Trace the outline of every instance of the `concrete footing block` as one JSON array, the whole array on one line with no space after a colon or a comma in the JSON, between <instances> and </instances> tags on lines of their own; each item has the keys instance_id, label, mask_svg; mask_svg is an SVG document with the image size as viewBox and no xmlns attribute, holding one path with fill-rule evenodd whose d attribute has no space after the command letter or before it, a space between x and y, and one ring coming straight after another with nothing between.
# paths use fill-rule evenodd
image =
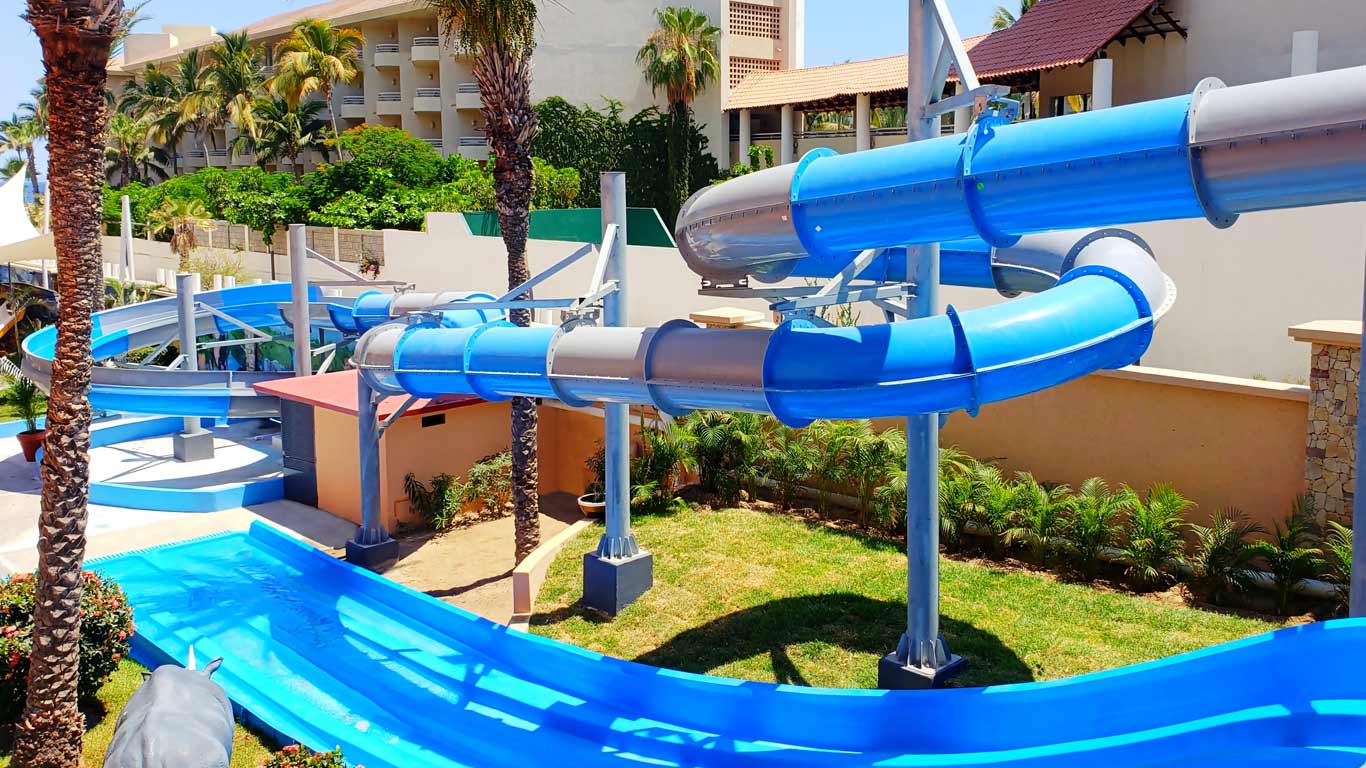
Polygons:
<instances>
[{"instance_id":1,"label":"concrete footing block","mask_svg":"<svg viewBox=\"0 0 1366 768\"><path fill-rule=\"evenodd\" d=\"M346 542L346 560L350 563L374 571L380 570L392 564L397 560L399 547L397 539L387 538L383 541L373 544L362 544L353 539Z\"/></svg>"},{"instance_id":2,"label":"concrete footing block","mask_svg":"<svg viewBox=\"0 0 1366 768\"><path fill-rule=\"evenodd\" d=\"M584 554L583 587L583 601L586 606L611 616L615 616L646 592L653 585L653 556L650 552L642 551L628 558L602 558L595 551Z\"/></svg>"},{"instance_id":3,"label":"concrete footing block","mask_svg":"<svg viewBox=\"0 0 1366 768\"><path fill-rule=\"evenodd\" d=\"M179 433L173 436L173 453L176 461L189 462L212 459L214 458L214 435L205 429L200 431Z\"/></svg>"},{"instance_id":4,"label":"concrete footing block","mask_svg":"<svg viewBox=\"0 0 1366 768\"><path fill-rule=\"evenodd\" d=\"M938 668L910 667L904 666L893 651L878 661L878 688L894 690L922 690L942 688L947 681L961 674L966 670L967 660L960 656L951 654L946 664Z\"/></svg>"}]
</instances>

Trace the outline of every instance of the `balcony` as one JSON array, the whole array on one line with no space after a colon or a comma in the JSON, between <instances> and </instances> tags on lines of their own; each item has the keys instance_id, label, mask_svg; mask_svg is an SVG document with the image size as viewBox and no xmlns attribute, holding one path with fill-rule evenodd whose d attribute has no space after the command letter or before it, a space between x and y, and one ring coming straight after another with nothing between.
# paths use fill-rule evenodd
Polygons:
<instances>
[{"instance_id":1,"label":"balcony","mask_svg":"<svg viewBox=\"0 0 1366 768\"><path fill-rule=\"evenodd\" d=\"M442 138L424 138L426 137L420 139L434 148L442 151L444 143Z\"/></svg>"},{"instance_id":2,"label":"balcony","mask_svg":"<svg viewBox=\"0 0 1366 768\"><path fill-rule=\"evenodd\" d=\"M197 150L192 150L186 151L186 167L193 168L204 168L207 164L207 158L205 150L201 149Z\"/></svg>"},{"instance_id":3,"label":"balcony","mask_svg":"<svg viewBox=\"0 0 1366 768\"><path fill-rule=\"evenodd\" d=\"M387 91L377 93L376 113L380 115L401 115L403 111L402 94L398 91Z\"/></svg>"},{"instance_id":4,"label":"balcony","mask_svg":"<svg viewBox=\"0 0 1366 768\"><path fill-rule=\"evenodd\" d=\"M207 155L208 165L212 167L219 167L223 168L227 167L229 163L228 152L226 149L207 149Z\"/></svg>"},{"instance_id":5,"label":"balcony","mask_svg":"<svg viewBox=\"0 0 1366 768\"><path fill-rule=\"evenodd\" d=\"M399 44L395 43L378 43L374 45L373 60L373 66L378 68L393 67L399 67L402 63L402 56Z\"/></svg>"},{"instance_id":6,"label":"balcony","mask_svg":"<svg viewBox=\"0 0 1366 768\"><path fill-rule=\"evenodd\" d=\"M342 96L341 102L338 112L338 117L344 119L364 119L366 116L366 108L364 96Z\"/></svg>"},{"instance_id":7,"label":"balcony","mask_svg":"<svg viewBox=\"0 0 1366 768\"><path fill-rule=\"evenodd\" d=\"M413 38L410 54L412 62L439 62L441 54L439 37L432 36L421 36Z\"/></svg>"},{"instance_id":8,"label":"balcony","mask_svg":"<svg viewBox=\"0 0 1366 768\"><path fill-rule=\"evenodd\" d=\"M487 161L489 157L489 149L485 135L476 135L472 136L460 136L458 150L460 156L464 158L479 161Z\"/></svg>"},{"instance_id":9,"label":"balcony","mask_svg":"<svg viewBox=\"0 0 1366 768\"><path fill-rule=\"evenodd\" d=\"M466 109L479 110L481 107L481 92L478 83L468 82L458 84L456 90L455 105L457 109Z\"/></svg>"},{"instance_id":10,"label":"balcony","mask_svg":"<svg viewBox=\"0 0 1366 768\"><path fill-rule=\"evenodd\" d=\"M442 112L441 88L436 88L424 87L415 89L412 107L415 112Z\"/></svg>"}]
</instances>

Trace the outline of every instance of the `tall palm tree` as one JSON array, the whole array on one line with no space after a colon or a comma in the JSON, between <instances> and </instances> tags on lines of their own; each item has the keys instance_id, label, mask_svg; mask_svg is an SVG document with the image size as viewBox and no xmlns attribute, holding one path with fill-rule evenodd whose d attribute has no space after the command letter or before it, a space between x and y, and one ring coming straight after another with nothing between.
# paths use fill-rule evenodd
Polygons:
<instances>
[{"instance_id":1,"label":"tall palm tree","mask_svg":"<svg viewBox=\"0 0 1366 768\"><path fill-rule=\"evenodd\" d=\"M205 74L201 90L190 100L192 112L198 115L206 132L230 123L240 131L254 137L256 133L254 109L263 88L263 58L258 47L252 44L246 31L220 34L220 41L208 50Z\"/></svg>"},{"instance_id":2,"label":"tall palm tree","mask_svg":"<svg viewBox=\"0 0 1366 768\"><path fill-rule=\"evenodd\" d=\"M82 571L89 490L89 449L92 310L102 290L100 229L103 179L102 154L108 117L105 92L109 54L122 20L123 0L29 0L25 16L41 42L49 94L49 164L54 242L58 265L56 283L60 303L41 472L42 484L33 639L24 713L16 728L12 760L16 768L69 768L80 763L84 718L77 705Z\"/></svg>"},{"instance_id":3,"label":"tall palm tree","mask_svg":"<svg viewBox=\"0 0 1366 768\"><path fill-rule=\"evenodd\" d=\"M309 19L297 23L291 35L276 45L276 73L270 84L271 90L279 96L286 98L292 108L313 91L319 91L330 113L333 136L339 133L332 97L336 85L353 81L357 76L361 62L361 51L364 41L362 34L354 28L335 28L325 20Z\"/></svg>"},{"instance_id":4,"label":"tall palm tree","mask_svg":"<svg viewBox=\"0 0 1366 768\"><path fill-rule=\"evenodd\" d=\"M1011 12L1006 6L997 6L992 15L991 25L993 30L1002 30L1014 25L1018 20L1036 4L1039 0L1020 0L1018 15Z\"/></svg>"},{"instance_id":5,"label":"tall palm tree","mask_svg":"<svg viewBox=\"0 0 1366 768\"><path fill-rule=\"evenodd\" d=\"M457 51L474 56L473 73L481 93L481 112L495 160L494 185L500 225L507 253L509 287L516 287L530 278L526 246L533 181L530 147L537 129L536 113L530 104L531 56L535 43L537 0L428 0L448 37L455 41ZM520 563L540 542L537 448L537 413L534 399L513 397L512 402L512 461L516 560ZM509 317L516 325L529 326L531 317L529 309L513 309Z\"/></svg>"},{"instance_id":6,"label":"tall palm tree","mask_svg":"<svg viewBox=\"0 0 1366 768\"><path fill-rule=\"evenodd\" d=\"M170 176L178 175L178 148L190 127L181 110L186 93L182 88L183 83L175 71L168 71L155 64L147 64L141 80L135 78L127 83L117 102L118 111L146 124L148 141L165 146L170 164Z\"/></svg>"},{"instance_id":7,"label":"tall palm tree","mask_svg":"<svg viewBox=\"0 0 1366 768\"><path fill-rule=\"evenodd\" d=\"M319 117L325 106L322 101L312 100L292 105L282 97L260 100L254 109L258 135L240 134L233 141L232 149L235 155L254 153L258 164L263 166L268 162L286 162L290 164L296 179L300 174L298 155L310 149L325 153L329 150L331 137L327 123Z\"/></svg>"},{"instance_id":8,"label":"tall palm tree","mask_svg":"<svg viewBox=\"0 0 1366 768\"><path fill-rule=\"evenodd\" d=\"M40 78L35 87L30 90L30 99L20 103L19 107L28 117L37 121L40 125L45 136L46 134L48 119L48 101L46 79Z\"/></svg>"},{"instance_id":9,"label":"tall palm tree","mask_svg":"<svg viewBox=\"0 0 1366 768\"><path fill-rule=\"evenodd\" d=\"M718 45L720 30L702 13L691 8L670 6L656 11L657 28L638 52L636 58L656 94L663 89L669 104L671 127L668 144L670 191L667 219L671 224L690 193L689 145L691 130L691 103L719 77Z\"/></svg>"},{"instance_id":10,"label":"tall palm tree","mask_svg":"<svg viewBox=\"0 0 1366 768\"><path fill-rule=\"evenodd\" d=\"M24 156L27 166L27 175L33 194L37 195L39 190L35 157L35 145L45 134L45 127L37 120L31 117L23 117L15 113L9 120L0 121L0 142L5 150L13 151Z\"/></svg>"},{"instance_id":11,"label":"tall palm tree","mask_svg":"<svg viewBox=\"0 0 1366 768\"><path fill-rule=\"evenodd\" d=\"M110 182L122 185L134 182L153 182L163 180L168 176L165 167L166 151L148 144L150 129L147 121L133 118L123 114L116 114L110 119L105 151L105 167L106 177Z\"/></svg>"}]
</instances>

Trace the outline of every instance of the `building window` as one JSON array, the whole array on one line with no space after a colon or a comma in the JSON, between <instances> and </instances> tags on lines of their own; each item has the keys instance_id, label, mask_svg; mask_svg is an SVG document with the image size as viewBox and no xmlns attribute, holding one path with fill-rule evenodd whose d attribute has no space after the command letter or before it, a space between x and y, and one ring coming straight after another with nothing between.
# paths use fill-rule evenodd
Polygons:
<instances>
[{"instance_id":1,"label":"building window","mask_svg":"<svg viewBox=\"0 0 1366 768\"><path fill-rule=\"evenodd\" d=\"M753 72L772 72L780 70L780 66L778 60L741 57L731 57L729 61L730 65L730 87L735 87L749 74Z\"/></svg>"},{"instance_id":2,"label":"building window","mask_svg":"<svg viewBox=\"0 0 1366 768\"><path fill-rule=\"evenodd\" d=\"M730 6L729 19L729 31L734 34L777 40L781 38L781 11L776 7L742 2L732 2Z\"/></svg>"}]
</instances>

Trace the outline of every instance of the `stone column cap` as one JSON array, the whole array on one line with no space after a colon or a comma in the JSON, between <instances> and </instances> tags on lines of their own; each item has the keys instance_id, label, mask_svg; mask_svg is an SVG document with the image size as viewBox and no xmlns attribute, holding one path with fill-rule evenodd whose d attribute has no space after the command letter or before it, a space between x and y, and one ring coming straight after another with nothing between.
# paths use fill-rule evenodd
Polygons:
<instances>
[{"instance_id":1,"label":"stone column cap","mask_svg":"<svg viewBox=\"0 0 1366 768\"><path fill-rule=\"evenodd\" d=\"M1338 346L1357 348L1361 346L1363 326L1362 321L1352 320L1319 320L1293 326L1288 329L1288 335L1296 341L1316 343Z\"/></svg>"}]
</instances>

